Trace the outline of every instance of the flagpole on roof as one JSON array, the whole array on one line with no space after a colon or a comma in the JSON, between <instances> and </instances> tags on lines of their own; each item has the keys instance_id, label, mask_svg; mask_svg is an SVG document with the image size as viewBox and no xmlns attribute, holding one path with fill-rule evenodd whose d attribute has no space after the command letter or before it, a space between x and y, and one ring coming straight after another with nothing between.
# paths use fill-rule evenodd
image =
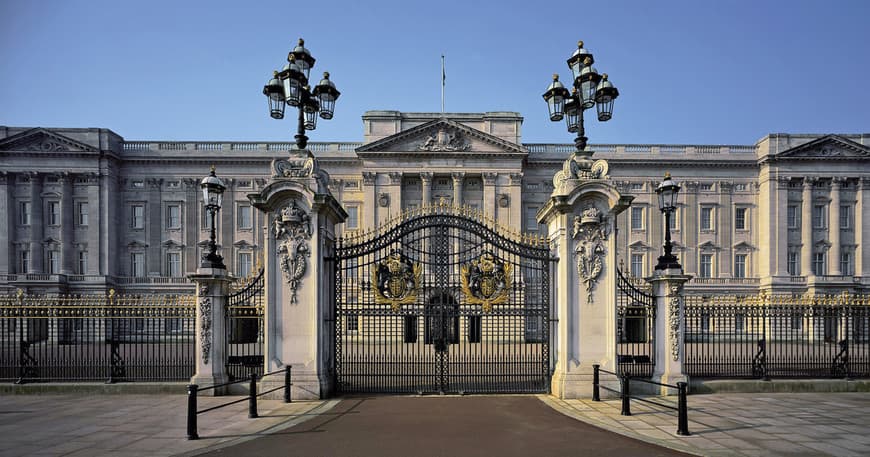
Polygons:
<instances>
[{"instance_id":1,"label":"flagpole on roof","mask_svg":"<svg viewBox=\"0 0 870 457\"><path fill-rule=\"evenodd\" d=\"M445 107L445 86L446 82L445 63L445 57L442 53L441 57L442 71L442 80L441 103L441 109L442 115L445 110L444 105Z\"/></svg>"}]
</instances>

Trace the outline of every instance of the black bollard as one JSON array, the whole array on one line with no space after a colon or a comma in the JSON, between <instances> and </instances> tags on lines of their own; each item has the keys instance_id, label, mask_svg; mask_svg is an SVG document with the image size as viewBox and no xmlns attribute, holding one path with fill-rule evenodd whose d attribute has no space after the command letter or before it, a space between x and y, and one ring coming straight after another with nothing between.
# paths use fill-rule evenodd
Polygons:
<instances>
[{"instance_id":1,"label":"black bollard","mask_svg":"<svg viewBox=\"0 0 870 457\"><path fill-rule=\"evenodd\" d=\"M677 435L687 436L691 434L688 429L687 408L687 382L677 382L678 390L678 424Z\"/></svg>"},{"instance_id":2,"label":"black bollard","mask_svg":"<svg viewBox=\"0 0 870 457\"><path fill-rule=\"evenodd\" d=\"M623 373L621 376L622 398L622 406L621 415L626 416L631 416L632 414L630 408L630 379L627 374Z\"/></svg>"},{"instance_id":3,"label":"black bollard","mask_svg":"<svg viewBox=\"0 0 870 457\"><path fill-rule=\"evenodd\" d=\"M258 418L257 405L257 392L256 383L257 377L256 373L252 367L250 373L249 400L249 418Z\"/></svg>"},{"instance_id":4,"label":"black bollard","mask_svg":"<svg viewBox=\"0 0 870 457\"><path fill-rule=\"evenodd\" d=\"M593 375L593 384L592 401L600 401L599 384L599 372L600 364L594 364L593 367L594 370Z\"/></svg>"},{"instance_id":5,"label":"black bollard","mask_svg":"<svg viewBox=\"0 0 870 457\"><path fill-rule=\"evenodd\" d=\"M292 403L291 390L291 385L292 387L291 378L291 366L287 365L285 370L284 403Z\"/></svg>"},{"instance_id":6,"label":"black bollard","mask_svg":"<svg viewBox=\"0 0 870 457\"><path fill-rule=\"evenodd\" d=\"M195 440L199 439L197 431L197 399L198 385L192 384L188 386L188 400L187 423L187 440Z\"/></svg>"}]
</instances>

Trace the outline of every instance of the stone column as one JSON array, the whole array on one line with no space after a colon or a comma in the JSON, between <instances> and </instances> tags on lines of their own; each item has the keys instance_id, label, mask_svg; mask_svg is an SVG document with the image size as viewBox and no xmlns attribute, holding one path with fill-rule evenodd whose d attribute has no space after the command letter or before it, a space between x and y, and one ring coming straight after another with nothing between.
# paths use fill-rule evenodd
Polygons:
<instances>
[{"instance_id":1,"label":"stone column","mask_svg":"<svg viewBox=\"0 0 870 457\"><path fill-rule=\"evenodd\" d=\"M360 218L360 228L365 231L372 230L376 227L376 214L377 204L376 191L377 173L373 172L363 172L363 184L364 204L357 210L363 212L357 216Z\"/></svg>"},{"instance_id":2,"label":"stone column","mask_svg":"<svg viewBox=\"0 0 870 457\"><path fill-rule=\"evenodd\" d=\"M733 182L719 181L719 205L717 217L715 222L719 245L722 250L718 258L718 277L731 277L733 274L734 250L733 243L733 232L734 228L733 217L732 198ZM747 265L747 274L750 270Z\"/></svg>"},{"instance_id":3,"label":"stone column","mask_svg":"<svg viewBox=\"0 0 870 457\"><path fill-rule=\"evenodd\" d=\"M389 197L388 216L388 220L399 216L402 211L402 203L401 188L403 173L401 172L389 172L389 180L390 186L388 192Z\"/></svg>"},{"instance_id":4,"label":"stone column","mask_svg":"<svg viewBox=\"0 0 870 457\"><path fill-rule=\"evenodd\" d=\"M870 210L867 206L868 199L866 194L870 188L870 177L859 177L857 181L856 203L855 214L855 243L857 247L855 254L855 276L865 276L870 275L870 248L864 242L870 240Z\"/></svg>"},{"instance_id":5,"label":"stone column","mask_svg":"<svg viewBox=\"0 0 870 457\"><path fill-rule=\"evenodd\" d=\"M656 270L655 275L648 280L652 284L656 302L655 337L655 367L652 380L660 383L674 385L678 382L688 382L688 378L683 369L683 364L685 356L685 306L683 296L683 285L692 278L683 274L682 268L673 270ZM659 395L675 395L675 390L660 386Z\"/></svg>"},{"instance_id":6,"label":"stone column","mask_svg":"<svg viewBox=\"0 0 870 457\"><path fill-rule=\"evenodd\" d=\"M498 175L498 173L492 172L485 172L482 174L483 182L483 211L489 216L495 218L496 216L496 186Z\"/></svg>"},{"instance_id":7,"label":"stone column","mask_svg":"<svg viewBox=\"0 0 870 457\"><path fill-rule=\"evenodd\" d=\"M429 206L431 203L431 194L433 174L432 172L421 172L420 174L422 189L422 196L421 207Z\"/></svg>"},{"instance_id":8,"label":"stone column","mask_svg":"<svg viewBox=\"0 0 870 457\"><path fill-rule=\"evenodd\" d=\"M89 209L87 237L88 249L88 262L86 275L94 275L107 274L101 271L101 257L106 254L101 251L101 228L103 220L103 215L101 210L102 204L98 176L95 172L87 176L87 196Z\"/></svg>"},{"instance_id":9,"label":"stone column","mask_svg":"<svg viewBox=\"0 0 870 457\"><path fill-rule=\"evenodd\" d=\"M74 177L68 173L64 173L60 176L59 181L61 188L61 226L60 273L66 275L71 275L74 271L74 264L76 255L73 244L75 231L74 227L77 222L74 214L73 185Z\"/></svg>"},{"instance_id":10,"label":"stone column","mask_svg":"<svg viewBox=\"0 0 870 457\"><path fill-rule=\"evenodd\" d=\"M603 370L616 371L616 245L615 226L616 216L631 204L631 197L622 197L608 179L569 179L555 190L549 201L539 214L538 222L547 224L549 237L555 248L554 256L560 258L554 272L555 279L553 313L551 319L557 322L551 346L555 363L551 383L552 394L561 398L590 397L592 392L593 365L598 364ZM611 388L618 388L617 378L602 373L599 383Z\"/></svg>"},{"instance_id":11,"label":"stone column","mask_svg":"<svg viewBox=\"0 0 870 457\"><path fill-rule=\"evenodd\" d=\"M192 178L184 178L182 182L184 190L186 203L184 210L184 237L182 243L184 246L184 272L195 271L200 261L197 251L200 230L199 221L204 206L201 202L200 194L201 196L200 180Z\"/></svg>"},{"instance_id":12,"label":"stone column","mask_svg":"<svg viewBox=\"0 0 870 457\"><path fill-rule=\"evenodd\" d=\"M698 247L698 237L699 233L698 226L698 192L700 184L696 181L684 182L686 207L683 215L685 219L683 225L684 237L686 250L681 261L687 271L693 271L697 272ZM650 257L655 258L655 255Z\"/></svg>"},{"instance_id":13,"label":"stone column","mask_svg":"<svg viewBox=\"0 0 870 457\"><path fill-rule=\"evenodd\" d=\"M233 178L224 179L227 188L224 192L222 200L222 206L218 215L221 221L219 225L220 231L217 236L217 243L224 258L224 262L230 272L236 273L236 261L233 248L235 229L235 192L237 181Z\"/></svg>"},{"instance_id":14,"label":"stone column","mask_svg":"<svg viewBox=\"0 0 870 457\"><path fill-rule=\"evenodd\" d=\"M163 208L161 187L164 179L158 178L150 178L146 180L146 184L148 191L146 215L146 231L145 238L148 245L146 257L146 275L151 276L154 274L161 276L163 263L162 254L162 247L163 221L165 217Z\"/></svg>"},{"instance_id":15,"label":"stone column","mask_svg":"<svg viewBox=\"0 0 870 457\"><path fill-rule=\"evenodd\" d=\"M780 276L788 276L788 198L790 177L781 177L774 181L769 181L769 187L776 195L770 200L776 205L772 208L769 207L766 209L761 205L759 213L764 212L766 216L760 214L760 218L766 218L768 227L761 230L769 230L775 233L775 250L767 254L774 257L771 259L772 267L771 275ZM775 216L777 219L769 219Z\"/></svg>"},{"instance_id":16,"label":"stone column","mask_svg":"<svg viewBox=\"0 0 870 457\"><path fill-rule=\"evenodd\" d=\"M463 204L463 183L465 172L452 172L451 174L453 181L453 205L460 208Z\"/></svg>"},{"instance_id":17,"label":"stone column","mask_svg":"<svg viewBox=\"0 0 870 457\"><path fill-rule=\"evenodd\" d=\"M42 181L43 177L35 172L31 172L29 176L30 182L31 220L30 229L30 267L28 273L44 273L44 248L42 242L45 238L44 207L44 203L41 196L42 190Z\"/></svg>"},{"instance_id":18,"label":"stone column","mask_svg":"<svg viewBox=\"0 0 870 457\"><path fill-rule=\"evenodd\" d=\"M509 226L515 228L516 231L522 231L523 222L522 219L522 183L523 173L511 173L509 176L509 187L508 191L509 201L509 213L504 217L500 217L500 222L505 223Z\"/></svg>"},{"instance_id":19,"label":"stone column","mask_svg":"<svg viewBox=\"0 0 870 457\"><path fill-rule=\"evenodd\" d=\"M14 208L14 201L9 191L8 180L14 180L16 176L5 171L0 171L0 275L11 273L18 269L12 266L15 265L15 250L13 244L15 220L18 216L18 208Z\"/></svg>"},{"instance_id":20,"label":"stone column","mask_svg":"<svg viewBox=\"0 0 870 457\"><path fill-rule=\"evenodd\" d=\"M831 201L830 218L828 226L829 234L829 240L831 244L830 255L828 263L828 273L835 276L842 275L840 264L841 246L840 208L841 200L841 189L843 178L837 177L833 177L831 184Z\"/></svg>"},{"instance_id":21,"label":"stone column","mask_svg":"<svg viewBox=\"0 0 870 457\"><path fill-rule=\"evenodd\" d=\"M225 317L230 280L226 269L198 268L195 274L188 276L196 285L195 357L196 361L196 371L189 383L201 386L208 386L225 383L229 379L226 372L227 344L227 335ZM223 393L224 389L209 390L205 395L218 395Z\"/></svg>"},{"instance_id":22,"label":"stone column","mask_svg":"<svg viewBox=\"0 0 870 457\"><path fill-rule=\"evenodd\" d=\"M812 189L815 178L805 177L803 181L802 193L801 218L801 240L802 244L801 251L801 268L800 275L808 277L813 275L812 267L813 245L812 206Z\"/></svg>"}]
</instances>

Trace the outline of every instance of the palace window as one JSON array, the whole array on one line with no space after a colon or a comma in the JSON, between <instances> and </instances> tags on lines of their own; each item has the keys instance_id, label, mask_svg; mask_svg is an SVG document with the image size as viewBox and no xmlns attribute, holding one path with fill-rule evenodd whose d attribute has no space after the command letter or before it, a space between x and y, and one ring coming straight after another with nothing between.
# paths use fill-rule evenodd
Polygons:
<instances>
[{"instance_id":1,"label":"palace window","mask_svg":"<svg viewBox=\"0 0 870 457\"><path fill-rule=\"evenodd\" d=\"M59 274L60 270L60 252L56 250L49 250L47 253L47 261L48 259L47 272L49 274Z\"/></svg>"},{"instance_id":2,"label":"palace window","mask_svg":"<svg viewBox=\"0 0 870 457\"><path fill-rule=\"evenodd\" d=\"M168 277L181 277L181 252L169 252L166 257L167 261L166 271Z\"/></svg>"},{"instance_id":3,"label":"palace window","mask_svg":"<svg viewBox=\"0 0 870 457\"><path fill-rule=\"evenodd\" d=\"M78 254L77 270L77 274L83 275L87 274L88 264L88 251L79 251Z\"/></svg>"},{"instance_id":4,"label":"palace window","mask_svg":"<svg viewBox=\"0 0 870 457\"><path fill-rule=\"evenodd\" d=\"M826 205L814 205L813 210L813 227L817 229L823 229L827 227L827 222Z\"/></svg>"},{"instance_id":5,"label":"palace window","mask_svg":"<svg viewBox=\"0 0 870 457\"><path fill-rule=\"evenodd\" d=\"M699 273L699 277L704 278L712 278L712 266L713 254L701 254L700 257Z\"/></svg>"},{"instance_id":6,"label":"palace window","mask_svg":"<svg viewBox=\"0 0 870 457\"><path fill-rule=\"evenodd\" d=\"M31 225L31 204L28 200L20 203L20 218L19 220L21 225Z\"/></svg>"},{"instance_id":7,"label":"palace window","mask_svg":"<svg viewBox=\"0 0 870 457\"><path fill-rule=\"evenodd\" d=\"M708 231L713 230L713 207L709 206L702 206L700 210L700 230L704 230Z\"/></svg>"},{"instance_id":8,"label":"palace window","mask_svg":"<svg viewBox=\"0 0 870 457\"><path fill-rule=\"evenodd\" d=\"M204 207L202 207L201 216L201 226L202 230L211 230L211 216L208 210Z\"/></svg>"},{"instance_id":9,"label":"palace window","mask_svg":"<svg viewBox=\"0 0 870 457\"><path fill-rule=\"evenodd\" d=\"M172 204L167 206L167 229L177 229L181 228L181 206L176 204Z\"/></svg>"},{"instance_id":10,"label":"palace window","mask_svg":"<svg viewBox=\"0 0 870 457\"><path fill-rule=\"evenodd\" d=\"M60 225L60 206L59 202L55 201L49 201L48 204L48 225L54 225L52 226Z\"/></svg>"},{"instance_id":11,"label":"palace window","mask_svg":"<svg viewBox=\"0 0 870 457\"><path fill-rule=\"evenodd\" d=\"M145 276L145 256L143 252L135 252L131 254L131 276L137 277L141 277Z\"/></svg>"},{"instance_id":12,"label":"palace window","mask_svg":"<svg viewBox=\"0 0 870 457\"><path fill-rule=\"evenodd\" d=\"M847 205L841 205L840 208L840 219L839 223L840 225L840 229L850 229L852 225L851 222L851 206Z\"/></svg>"},{"instance_id":13,"label":"palace window","mask_svg":"<svg viewBox=\"0 0 870 457\"><path fill-rule=\"evenodd\" d=\"M700 323L701 331L705 333L709 332L710 330L710 315L706 313L702 313L700 317Z\"/></svg>"},{"instance_id":14,"label":"palace window","mask_svg":"<svg viewBox=\"0 0 870 457\"><path fill-rule=\"evenodd\" d=\"M798 252L790 251L787 255L787 272L790 276L794 276L798 275Z\"/></svg>"},{"instance_id":15,"label":"palace window","mask_svg":"<svg viewBox=\"0 0 870 457\"><path fill-rule=\"evenodd\" d=\"M700 190L705 191L712 191L713 189L713 184L711 183L702 183L700 186Z\"/></svg>"},{"instance_id":16,"label":"palace window","mask_svg":"<svg viewBox=\"0 0 870 457\"><path fill-rule=\"evenodd\" d=\"M252 271L252 252L240 252L237 254L236 271L236 275L242 278L250 276Z\"/></svg>"},{"instance_id":17,"label":"palace window","mask_svg":"<svg viewBox=\"0 0 870 457\"><path fill-rule=\"evenodd\" d=\"M538 231L538 223L536 217L540 207L536 206L530 206L526 208L526 216L525 227L527 231Z\"/></svg>"},{"instance_id":18,"label":"palace window","mask_svg":"<svg viewBox=\"0 0 870 457\"><path fill-rule=\"evenodd\" d=\"M143 229L145 224L144 217L145 219L145 209L144 205L137 204L131 206L131 228L138 229Z\"/></svg>"},{"instance_id":19,"label":"palace window","mask_svg":"<svg viewBox=\"0 0 870 457\"><path fill-rule=\"evenodd\" d=\"M803 326L803 315L799 313L793 313L791 316L791 330L802 330Z\"/></svg>"},{"instance_id":20,"label":"palace window","mask_svg":"<svg viewBox=\"0 0 870 457\"><path fill-rule=\"evenodd\" d=\"M643 254L631 254L630 267L630 272L632 277L639 278L643 277Z\"/></svg>"},{"instance_id":21,"label":"palace window","mask_svg":"<svg viewBox=\"0 0 870 457\"><path fill-rule=\"evenodd\" d=\"M246 205L238 205L237 222L237 226L239 230L248 230L252 228L252 206L244 204Z\"/></svg>"},{"instance_id":22,"label":"palace window","mask_svg":"<svg viewBox=\"0 0 870 457\"><path fill-rule=\"evenodd\" d=\"M739 208L735 208L735 214L734 224L735 230L747 230L747 208L743 208L737 207Z\"/></svg>"},{"instance_id":23,"label":"palace window","mask_svg":"<svg viewBox=\"0 0 870 457\"><path fill-rule=\"evenodd\" d=\"M814 254L812 268L813 266L813 274L817 276L822 276L826 274L826 252L816 252Z\"/></svg>"},{"instance_id":24,"label":"palace window","mask_svg":"<svg viewBox=\"0 0 870 457\"><path fill-rule=\"evenodd\" d=\"M631 230L643 230L644 226L643 207L631 207Z\"/></svg>"},{"instance_id":25,"label":"palace window","mask_svg":"<svg viewBox=\"0 0 870 457\"><path fill-rule=\"evenodd\" d=\"M82 226L88 226L89 207L87 202L77 202L76 206L77 220L77 225Z\"/></svg>"},{"instance_id":26,"label":"palace window","mask_svg":"<svg viewBox=\"0 0 870 457\"><path fill-rule=\"evenodd\" d=\"M347 333L357 333L359 329L359 316L356 314L348 314L346 318L346 327Z\"/></svg>"},{"instance_id":27,"label":"palace window","mask_svg":"<svg viewBox=\"0 0 870 457\"><path fill-rule=\"evenodd\" d=\"M27 273L30 268L30 250L24 250L20 252L19 263L19 273Z\"/></svg>"},{"instance_id":28,"label":"palace window","mask_svg":"<svg viewBox=\"0 0 870 457\"><path fill-rule=\"evenodd\" d=\"M346 206L348 217L346 221L346 225L347 229L352 230L359 228L359 222L358 218L359 214L359 206Z\"/></svg>"},{"instance_id":29,"label":"palace window","mask_svg":"<svg viewBox=\"0 0 870 457\"><path fill-rule=\"evenodd\" d=\"M840 269L842 275L851 276L853 273L852 257L851 252L842 252L840 256Z\"/></svg>"},{"instance_id":30,"label":"palace window","mask_svg":"<svg viewBox=\"0 0 870 457\"><path fill-rule=\"evenodd\" d=\"M787 210L787 225L789 229L798 229L799 227L798 213L796 205L788 205Z\"/></svg>"},{"instance_id":31,"label":"palace window","mask_svg":"<svg viewBox=\"0 0 870 457\"><path fill-rule=\"evenodd\" d=\"M735 314L734 319L734 324L735 332L737 333L741 333L745 331L745 315L743 314Z\"/></svg>"},{"instance_id":32,"label":"palace window","mask_svg":"<svg viewBox=\"0 0 870 457\"><path fill-rule=\"evenodd\" d=\"M746 278L746 264L747 254L736 254L734 258L734 272L733 277L738 278Z\"/></svg>"}]
</instances>

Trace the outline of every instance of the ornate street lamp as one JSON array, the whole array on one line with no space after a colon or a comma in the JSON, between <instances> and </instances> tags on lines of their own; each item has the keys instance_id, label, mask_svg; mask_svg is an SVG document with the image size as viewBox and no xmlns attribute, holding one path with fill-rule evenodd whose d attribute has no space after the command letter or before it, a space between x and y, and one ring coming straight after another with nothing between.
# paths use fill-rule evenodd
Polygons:
<instances>
[{"instance_id":1,"label":"ornate street lamp","mask_svg":"<svg viewBox=\"0 0 870 457\"><path fill-rule=\"evenodd\" d=\"M619 92L608 79L607 74L599 74L592 65L594 61L593 54L583 47L583 41L578 41L578 48L567 61L568 67L572 70L573 80L573 91L569 91L559 80L558 74L554 74L552 82L543 96L548 105L550 120L555 122L565 119L568 132L577 134L574 141L576 149L575 153L579 158L578 164L584 171L592 165L591 157L594 152L585 150L588 139L585 135L584 120L584 111L597 105L598 120L603 122L611 119L614 100L618 97Z\"/></svg>"},{"instance_id":2,"label":"ornate street lamp","mask_svg":"<svg viewBox=\"0 0 870 457\"><path fill-rule=\"evenodd\" d=\"M221 255L217 254L216 237L216 214L220 210L222 201L222 194L226 188L222 180L215 175L215 168L213 164L209 175L202 179L201 186L205 208L209 215L210 219L210 239L208 245L208 251L203 254L200 267L204 268L211 268L226 269Z\"/></svg>"},{"instance_id":3,"label":"ornate street lamp","mask_svg":"<svg viewBox=\"0 0 870 457\"><path fill-rule=\"evenodd\" d=\"M670 215L676 211L676 205L677 195L681 187L672 180L670 173L666 173L664 179L656 189L659 199L659 204L661 212L665 214L665 235L664 254L658 258L658 263L655 268L657 270L678 269L682 268L675 255L672 254L672 248L670 232Z\"/></svg>"},{"instance_id":4,"label":"ornate street lamp","mask_svg":"<svg viewBox=\"0 0 870 457\"><path fill-rule=\"evenodd\" d=\"M284 118L285 105L298 108L298 118L297 133L295 137L297 148L302 150L306 147L308 138L305 134L305 130L315 130L318 116L326 120L332 119L334 112L334 105L340 94L333 82L329 80L329 73L324 71L323 78L312 90L309 84L310 69L314 66L315 60L304 46L304 40L300 38L298 44L288 55L288 62L280 72L274 71L273 76L264 87L263 92L268 98L270 116L275 119L280 119Z\"/></svg>"}]
</instances>

